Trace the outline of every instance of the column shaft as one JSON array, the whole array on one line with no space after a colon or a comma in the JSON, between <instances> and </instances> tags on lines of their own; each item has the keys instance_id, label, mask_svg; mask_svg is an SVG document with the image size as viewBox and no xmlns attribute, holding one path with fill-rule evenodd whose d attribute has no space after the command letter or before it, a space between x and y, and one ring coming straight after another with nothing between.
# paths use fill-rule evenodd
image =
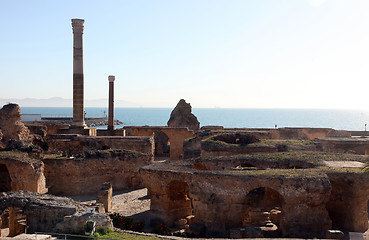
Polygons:
<instances>
[{"instance_id":1,"label":"column shaft","mask_svg":"<svg viewBox=\"0 0 369 240\"><path fill-rule=\"evenodd\" d=\"M114 84L115 76L110 76L108 77L109 83L109 102L108 119L108 130L114 130Z\"/></svg>"},{"instance_id":2,"label":"column shaft","mask_svg":"<svg viewBox=\"0 0 369 240\"><path fill-rule=\"evenodd\" d=\"M85 127L84 114L84 85L83 62L83 38L84 20L80 19L72 19L73 35L74 35L73 42L73 121L72 126L77 127Z\"/></svg>"}]
</instances>

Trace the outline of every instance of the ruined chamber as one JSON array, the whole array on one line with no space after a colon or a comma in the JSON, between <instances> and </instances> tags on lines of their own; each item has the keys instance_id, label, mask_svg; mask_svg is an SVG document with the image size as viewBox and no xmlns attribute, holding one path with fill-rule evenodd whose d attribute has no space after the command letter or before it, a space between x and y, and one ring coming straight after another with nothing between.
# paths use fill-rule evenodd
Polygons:
<instances>
[{"instance_id":1,"label":"ruined chamber","mask_svg":"<svg viewBox=\"0 0 369 240\"><path fill-rule=\"evenodd\" d=\"M367 205L369 190L369 175L363 173L360 168L347 168L343 165L336 164L343 161L363 164L368 161L368 157L348 154L334 154L318 152L278 152L274 153L215 157L200 157L187 160L152 164L141 169L145 185L148 189L151 200L151 222L160 221L172 226L179 222L186 223L191 230L200 236L219 236L236 238L245 237L280 237L323 238L327 236L327 230L336 229L350 231L365 231L368 227Z\"/></svg>"}]
</instances>

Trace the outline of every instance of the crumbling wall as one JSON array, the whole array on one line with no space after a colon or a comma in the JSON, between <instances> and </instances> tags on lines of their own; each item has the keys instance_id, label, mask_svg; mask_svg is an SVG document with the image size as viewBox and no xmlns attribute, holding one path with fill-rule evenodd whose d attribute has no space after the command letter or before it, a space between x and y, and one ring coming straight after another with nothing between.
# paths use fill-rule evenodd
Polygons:
<instances>
[{"instance_id":1,"label":"crumbling wall","mask_svg":"<svg viewBox=\"0 0 369 240\"><path fill-rule=\"evenodd\" d=\"M18 191L16 192L8 193L4 193L0 195L0 212L1 212L10 207L16 207L23 210L23 214L27 216L28 233L41 232L52 232L52 230L58 222L64 221L64 216L74 214L83 208L82 206L76 203L71 199L63 197L59 197L48 195L43 195L35 193L24 191Z\"/></svg>"},{"instance_id":2,"label":"crumbling wall","mask_svg":"<svg viewBox=\"0 0 369 240\"><path fill-rule=\"evenodd\" d=\"M0 158L0 165L5 166L9 174L11 188L10 191L25 190L40 193L46 193L47 189L45 185L44 164L40 161L33 160L28 158L28 161L23 161L15 160L11 158Z\"/></svg>"},{"instance_id":3,"label":"crumbling wall","mask_svg":"<svg viewBox=\"0 0 369 240\"><path fill-rule=\"evenodd\" d=\"M344 153L351 153L355 154L364 155L368 154L369 150L369 143L368 139L363 138L320 138L318 140L321 146L322 150L327 152Z\"/></svg>"},{"instance_id":4,"label":"crumbling wall","mask_svg":"<svg viewBox=\"0 0 369 240\"><path fill-rule=\"evenodd\" d=\"M57 135L48 135L48 140L49 150L54 151L61 151L66 152L73 155L84 151L93 150L97 150L118 149L125 150L134 151L146 154L151 154L153 158L154 150L153 137L134 137L112 136L83 136L76 134L59 134Z\"/></svg>"},{"instance_id":5,"label":"crumbling wall","mask_svg":"<svg viewBox=\"0 0 369 240\"><path fill-rule=\"evenodd\" d=\"M326 205L334 227L336 229L343 229L354 232L365 232L368 228L368 211L367 207L369 196L369 174L359 174L329 173L328 174L332 188L330 198Z\"/></svg>"},{"instance_id":6,"label":"crumbling wall","mask_svg":"<svg viewBox=\"0 0 369 240\"><path fill-rule=\"evenodd\" d=\"M148 127L144 126L144 127L129 126L124 128L127 136L153 136L157 132L161 132L167 135L169 139L170 145L170 160L176 160L183 159L183 144L186 139L196 136L192 130L188 130L188 128L183 128L161 127Z\"/></svg>"},{"instance_id":7,"label":"crumbling wall","mask_svg":"<svg viewBox=\"0 0 369 240\"><path fill-rule=\"evenodd\" d=\"M142 168L144 183L147 187L151 198L151 209L154 217L160 219L170 226L179 218L186 218L189 213L194 214L194 224L203 226L207 234L218 236L227 236L229 229L242 227L248 207L245 196L254 189L265 187L272 189L280 194L283 198L282 213L280 225L283 236L307 237L324 237L327 230L331 228L331 221L325 206L329 198L330 186L328 178L324 174L318 177L310 176L285 176L277 174L255 175L233 174L208 171L197 171L193 173L189 169L181 171L164 165L160 167L156 164ZM192 210L183 211L185 206L170 198L167 191L173 181L184 182L183 186L189 186L187 198L192 202ZM183 196L183 192L178 195Z\"/></svg>"},{"instance_id":8,"label":"crumbling wall","mask_svg":"<svg viewBox=\"0 0 369 240\"><path fill-rule=\"evenodd\" d=\"M71 158L67 157L63 157L51 159L44 159L45 167L45 173L47 184L49 188L49 192L53 194L78 195L97 193L104 182L110 182L115 190L123 190L135 187L142 187L142 179L138 172L140 167L148 165L152 162L152 155L122 150L109 150L105 151L94 151L86 152L82 155Z\"/></svg>"},{"instance_id":9,"label":"crumbling wall","mask_svg":"<svg viewBox=\"0 0 369 240\"><path fill-rule=\"evenodd\" d=\"M277 139L297 139L308 140L312 140L316 138L331 137L351 137L351 132L349 131L337 130L329 128L279 128L276 132L278 133L274 132L275 136L273 136Z\"/></svg>"}]
</instances>

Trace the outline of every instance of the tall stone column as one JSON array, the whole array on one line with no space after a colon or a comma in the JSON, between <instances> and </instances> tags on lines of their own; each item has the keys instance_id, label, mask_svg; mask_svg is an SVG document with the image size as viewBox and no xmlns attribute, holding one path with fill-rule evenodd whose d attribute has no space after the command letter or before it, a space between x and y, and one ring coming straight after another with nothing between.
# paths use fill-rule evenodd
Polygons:
<instances>
[{"instance_id":1,"label":"tall stone column","mask_svg":"<svg viewBox=\"0 0 369 240\"><path fill-rule=\"evenodd\" d=\"M84 85L83 62L83 41L84 19L72 19L73 37L74 35L73 44L73 118L72 127L82 128L86 127L84 119Z\"/></svg>"},{"instance_id":2,"label":"tall stone column","mask_svg":"<svg viewBox=\"0 0 369 240\"><path fill-rule=\"evenodd\" d=\"M115 76L111 75L109 77L108 75L109 87L109 110L108 117L108 130L114 130L114 84Z\"/></svg>"}]
</instances>

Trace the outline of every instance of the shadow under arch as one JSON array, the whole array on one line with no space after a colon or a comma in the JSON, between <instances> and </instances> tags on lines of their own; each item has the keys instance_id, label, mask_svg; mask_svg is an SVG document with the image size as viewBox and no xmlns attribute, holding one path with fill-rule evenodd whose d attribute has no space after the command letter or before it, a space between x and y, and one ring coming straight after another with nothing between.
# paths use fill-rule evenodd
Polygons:
<instances>
[{"instance_id":1,"label":"shadow under arch","mask_svg":"<svg viewBox=\"0 0 369 240\"><path fill-rule=\"evenodd\" d=\"M155 156L162 157L169 157L170 155L170 143L168 135L161 131L157 131L154 133L155 149Z\"/></svg>"},{"instance_id":2,"label":"shadow under arch","mask_svg":"<svg viewBox=\"0 0 369 240\"><path fill-rule=\"evenodd\" d=\"M168 210L169 216L168 215L169 225L173 225L176 220L180 219L184 219L189 216L192 216L193 214L192 200L189 197L189 186L186 182L177 180L173 180L167 185L166 192L168 197L171 203Z\"/></svg>"},{"instance_id":3,"label":"shadow under arch","mask_svg":"<svg viewBox=\"0 0 369 240\"><path fill-rule=\"evenodd\" d=\"M281 237L282 234L281 229L281 221L283 214L284 197L277 191L271 188L267 187L260 187L252 189L245 197L246 212L245 210L242 223L242 227L246 227L262 229L261 230L264 237Z\"/></svg>"},{"instance_id":4,"label":"shadow under arch","mask_svg":"<svg viewBox=\"0 0 369 240\"><path fill-rule=\"evenodd\" d=\"M0 192L6 192L11 191L11 179L6 165L4 164L0 164Z\"/></svg>"}]
</instances>

